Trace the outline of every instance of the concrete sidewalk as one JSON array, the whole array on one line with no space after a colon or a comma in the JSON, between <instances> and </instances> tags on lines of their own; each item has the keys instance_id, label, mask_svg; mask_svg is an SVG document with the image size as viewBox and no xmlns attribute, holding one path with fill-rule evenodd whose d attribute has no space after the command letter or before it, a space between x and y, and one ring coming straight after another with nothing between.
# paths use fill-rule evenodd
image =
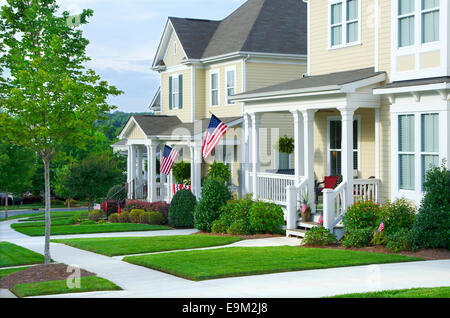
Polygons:
<instances>
[{"instance_id":1,"label":"concrete sidewalk","mask_svg":"<svg viewBox=\"0 0 450 318\"><path fill-rule=\"evenodd\" d=\"M117 259L73 248L65 245L51 243L51 256L55 261L71 265L77 265L82 268L95 273L115 283L125 290L121 291L47 296L56 298L73 297L81 298L142 297L199 298L276 298L321 297L347 293L377 291L391 289L402 289L420 287L433 287L450 286L450 260L348 267L322 270L314 270L222 279L195 282L157 271L127 263ZM10 221L0 223L0 238L43 254L44 237L28 237L17 233L9 228ZM243 246L259 246L266 244L289 245L290 241L283 238L275 238L278 240L255 240L238 242ZM146 233L152 236L173 233L177 231L156 231ZM126 233L128 237L132 233Z\"/></svg>"}]
</instances>

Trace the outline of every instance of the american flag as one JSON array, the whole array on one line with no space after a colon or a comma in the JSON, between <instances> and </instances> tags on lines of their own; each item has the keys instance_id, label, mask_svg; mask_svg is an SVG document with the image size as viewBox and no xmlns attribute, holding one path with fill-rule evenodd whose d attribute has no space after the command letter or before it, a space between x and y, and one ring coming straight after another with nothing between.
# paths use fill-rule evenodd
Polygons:
<instances>
[{"instance_id":1,"label":"american flag","mask_svg":"<svg viewBox=\"0 0 450 318\"><path fill-rule=\"evenodd\" d=\"M202 151L203 155L205 159L209 157L212 151L216 146L219 142L222 136L228 131L229 127L226 125L219 119L216 116L212 115L210 123L208 129L206 133Z\"/></svg>"},{"instance_id":2,"label":"american flag","mask_svg":"<svg viewBox=\"0 0 450 318\"><path fill-rule=\"evenodd\" d=\"M318 225L321 225L319 226L323 225L324 221L323 220L323 214L321 214L318 222Z\"/></svg>"},{"instance_id":3,"label":"american flag","mask_svg":"<svg viewBox=\"0 0 450 318\"><path fill-rule=\"evenodd\" d=\"M121 212L120 201L119 199L117 205L118 203L118 214L119 216Z\"/></svg>"},{"instance_id":4,"label":"american flag","mask_svg":"<svg viewBox=\"0 0 450 318\"><path fill-rule=\"evenodd\" d=\"M382 219L381 223L377 231L378 233L383 231L384 229L384 220Z\"/></svg>"},{"instance_id":5,"label":"american flag","mask_svg":"<svg viewBox=\"0 0 450 318\"><path fill-rule=\"evenodd\" d=\"M166 145L164 148L162 162L161 160L160 172L168 176L173 166L176 159L177 159L179 152L174 149Z\"/></svg>"},{"instance_id":6,"label":"american flag","mask_svg":"<svg viewBox=\"0 0 450 318\"><path fill-rule=\"evenodd\" d=\"M183 189L185 189L191 191L191 186L189 185L177 184L173 184L173 194L175 194L179 191Z\"/></svg>"},{"instance_id":7,"label":"american flag","mask_svg":"<svg viewBox=\"0 0 450 318\"><path fill-rule=\"evenodd\" d=\"M99 204L94 204L94 210L101 210L101 205Z\"/></svg>"}]
</instances>

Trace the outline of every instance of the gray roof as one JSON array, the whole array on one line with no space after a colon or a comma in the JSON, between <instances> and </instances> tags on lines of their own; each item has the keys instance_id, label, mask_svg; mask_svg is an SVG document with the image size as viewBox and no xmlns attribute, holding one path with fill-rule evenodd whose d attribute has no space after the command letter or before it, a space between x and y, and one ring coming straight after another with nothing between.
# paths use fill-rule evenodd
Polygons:
<instances>
[{"instance_id":1,"label":"gray roof","mask_svg":"<svg viewBox=\"0 0 450 318\"><path fill-rule=\"evenodd\" d=\"M425 78L413 80L399 81L390 83L382 87L382 89L397 88L413 86L424 85L443 83L449 83L450 81L450 76L443 76L445 77Z\"/></svg>"},{"instance_id":2,"label":"gray roof","mask_svg":"<svg viewBox=\"0 0 450 318\"><path fill-rule=\"evenodd\" d=\"M307 55L307 5L300 0L249 0L222 21L201 20L169 17L189 59L199 59L223 55L228 53L243 52L272 53Z\"/></svg>"},{"instance_id":3,"label":"gray roof","mask_svg":"<svg viewBox=\"0 0 450 318\"><path fill-rule=\"evenodd\" d=\"M333 89L339 89L342 85L370 78L385 72L375 72L373 68L366 68L362 69L327 74L307 77L263 88L234 95L232 99L237 99L251 95L259 95L257 94L266 95L275 94L284 92L304 90L305 92L310 91L317 91Z\"/></svg>"},{"instance_id":4,"label":"gray roof","mask_svg":"<svg viewBox=\"0 0 450 318\"><path fill-rule=\"evenodd\" d=\"M157 91L157 92L153 98L149 107L151 109L159 109L161 105L161 98L160 87Z\"/></svg>"},{"instance_id":5,"label":"gray roof","mask_svg":"<svg viewBox=\"0 0 450 318\"><path fill-rule=\"evenodd\" d=\"M138 116L132 116L147 136L180 136L180 132L183 136L193 136L195 124L193 123L182 123L180 119L176 116L152 115L142 115ZM226 125L237 120L241 119L243 117L225 117L220 118ZM202 131L205 131L208 127L211 118L205 118L201 120L202 124ZM174 133L175 131L179 131L175 134Z\"/></svg>"}]
</instances>

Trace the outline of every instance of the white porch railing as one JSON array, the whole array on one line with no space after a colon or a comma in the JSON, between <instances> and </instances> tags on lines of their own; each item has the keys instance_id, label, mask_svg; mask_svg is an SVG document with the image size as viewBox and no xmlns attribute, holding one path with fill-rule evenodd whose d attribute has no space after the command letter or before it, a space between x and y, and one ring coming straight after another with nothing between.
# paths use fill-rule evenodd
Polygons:
<instances>
[{"instance_id":1,"label":"white porch railing","mask_svg":"<svg viewBox=\"0 0 450 318\"><path fill-rule=\"evenodd\" d=\"M380 204L379 188L380 180L378 179L356 179L353 181L354 185L354 201L366 201L370 200Z\"/></svg>"},{"instance_id":2,"label":"white porch railing","mask_svg":"<svg viewBox=\"0 0 450 318\"><path fill-rule=\"evenodd\" d=\"M256 197L262 200L273 202L280 205L287 205L286 187L295 185L295 176L291 175L278 174L272 173L258 172L256 177L257 179L257 189L251 189L251 192L256 195ZM254 172L248 172L250 177L253 179L254 177Z\"/></svg>"}]
</instances>

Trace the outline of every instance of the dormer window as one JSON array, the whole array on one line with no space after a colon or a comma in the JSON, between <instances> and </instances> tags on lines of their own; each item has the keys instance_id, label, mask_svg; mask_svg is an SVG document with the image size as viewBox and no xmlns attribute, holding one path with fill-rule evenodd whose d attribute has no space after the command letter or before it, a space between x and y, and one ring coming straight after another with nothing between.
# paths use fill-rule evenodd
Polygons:
<instances>
[{"instance_id":1,"label":"dormer window","mask_svg":"<svg viewBox=\"0 0 450 318\"><path fill-rule=\"evenodd\" d=\"M360 43L360 0L330 0L330 47L335 48L344 47Z\"/></svg>"}]
</instances>

